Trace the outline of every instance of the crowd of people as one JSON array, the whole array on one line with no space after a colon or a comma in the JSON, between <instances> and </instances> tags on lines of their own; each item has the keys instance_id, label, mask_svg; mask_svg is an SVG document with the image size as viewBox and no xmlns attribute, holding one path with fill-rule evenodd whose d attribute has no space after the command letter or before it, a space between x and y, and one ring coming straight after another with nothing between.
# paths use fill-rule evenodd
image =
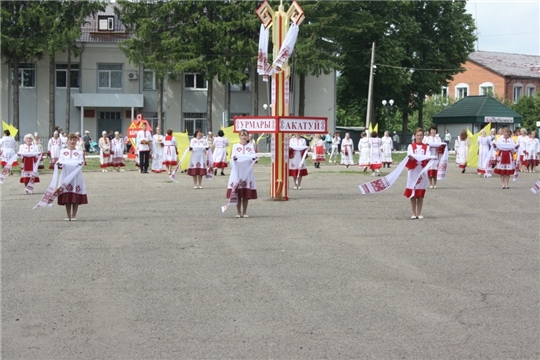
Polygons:
<instances>
[{"instance_id":1,"label":"crowd of people","mask_svg":"<svg viewBox=\"0 0 540 360\"><path fill-rule=\"evenodd\" d=\"M247 217L248 200L258 198L252 166L258 157L256 143L248 132L243 129L239 134L239 142L232 146L231 162L227 162L229 142L221 129L215 137L211 132L205 136L201 129L196 129L184 156L190 153L189 164L186 173L193 178L193 189L202 189L202 179L217 175L218 169L223 177L226 168L231 167L227 198L237 206L237 217ZM38 134L27 134L19 147L7 129L0 141L2 176L13 174L13 168L21 164L21 181L27 194L32 194L34 184L40 182L38 169L44 169L43 158L49 156L49 169L62 169L62 179L86 163L85 157L91 140L86 131L83 138L79 133L67 134L57 128L47 143L46 151ZM535 131L528 132L524 129L515 130L514 135L508 128L501 128L497 134L493 129L489 135L483 129L478 137L478 159L477 174L488 178L494 173L500 176L502 189L508 189L510 176L516 177L518 172L534 172L539 163L540 147ZM436 127L432 126L427 132L420 128L414 132L414 140L407 148L408 183L404 195L411 199L412 218L421 220L424 194L427 188L437 189L437 180L445 176L451 137L447 129L443 139L439 135ZM292 179L292 189L302 190L302 179L308 175L306 160L309 154L315 168L320 168L322 162L336 163L339 153L340 164L348 168L354 164L355 145L348 132L342 140L337 131L336 134L316 135L308 140L299 134L290 134L288 145L288 174ZM173 177L179 165L178 147L171 128L163 135L157 126L154 134L143 124L136 137L136 162L141 174L166 172ZM381 138L376 131L363 132L357 145L358 167L365 172L370 169L372 176L381 176L380 168L391 168L393 162L392 155L399 143L399 138L391 137L387 130ZM100 167L104 173L110 168L118 172L125 164L126 141L119 132L103 132L98 142ZM77 205L88 203L82 173L77 173L70 189L79 189L71 194L68 190L58 199L59 204L66 206L67 220L76 220ZM455 141L456 164L465 172L471 143L467 133L464 129Z\"/></svg>"}]
</instances>

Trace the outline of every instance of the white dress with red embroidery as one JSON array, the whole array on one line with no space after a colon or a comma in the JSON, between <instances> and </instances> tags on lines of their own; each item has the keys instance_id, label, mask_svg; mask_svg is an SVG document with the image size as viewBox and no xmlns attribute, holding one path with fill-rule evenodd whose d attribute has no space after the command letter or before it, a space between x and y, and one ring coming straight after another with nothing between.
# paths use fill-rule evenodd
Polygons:
<instances>
[{"instance_id":1,"label":"white dress with red embroidery","mask_svg":"<svg viewBox=\"0 0 540 360\"><path fill-rule=\"evenodd\" d=\"M214 147L213 156L214 164L214 168L220 168L222 169L227 167L227 148L229 145L229 140L225 137L215 137L213 143Z\"/></svg>"},{"instance_id":2,"label":"white dress with red embroidery","mask_svg":"<svg viewBox=\"0 0 540 360\"><path fill-rule=\"evenodd\" d=\"M167 135L164 137L163 160L163 165L176 165L178 164L178 160L177 144L175 138L171 135Z\"/></svg>"},{"instance_id":3,"label":"white dress with red embroidery","mask_svg":"<svg viewBox=\"0 0 540 360\"><path fill-rule=\"evenodd\" d=\"M116 167L123 167L125 166L125 162L123 154L124 154L124 149L125 145L123 139L121 138L116 138L116 137L111 140L111 166Z\"/></svg>"},{"instance_id":4,"label":"white dress with red embroidery","mask_svg":"<svg viewBox=\"0 0 540 360\"><path fill-rule=\"evenodd\" d=\"M353 165L354 163L353 157L354 153L353 139L349 138L350 139L344 138L341 143L341 160L340 164L343 165Z\"/></svg>"},{"instance_id":5,"label":"white dress with red embroidery","mask_svg":"<svg viewBox=\"0 0 540 360\"><path fill-rule=\"evenodd\" d=\"M420 161L410 159L405 166L408 168L407 180L407 186L404 192L404 196L410 198L414 192L413 198L423 198L427 189L428 181L427 172L421 175L416 183L413 185L411 179L415 179L427 164L428 160ZM408 144L407 155L430 155L429 146L426 144L416 143Z\"/></svg>"},{"instance_id":6,"label":"white dress with red embroidery","mask_svg":"<svg viewBox=\"0 0 540 360\"><path fill-rule=\"evenodd\" d=\"M101 137L98 142L100 150L100 168L105 169L111 166L111 144L110 140L106 137Z\"/></svg>"},{"instance_id":7,"label":"white dress with red embroidery","mask_svg":"<svg viewBox=\"0 0 540 360\"><path fill-rule=\"evenodd\" d=\"M490 150L492 146L491 142L491 138L488 136L478 136L478 157L477 174L486 174L490 161Z\"/></svg>"},{"instance_id":8,"label":"white dress with red embroidery","mask_svg":"<svg viewBox=\"0 0 540 360\"><path fill-rule=\"evenodd\" d=\"M226 196L228 198L230 198L233 187L238 183L237 191L238 199L257 199L257 190L253 167L242 179L238 177L245 173L246 169L257 156L255 148L252 143L248 143L245 145L238 143L232 146L231 157L230 161L231 169ZM238 159L238 161L234 160L235 155ZM240 161L241 158L247 161Z\"/></svg>"},{"instance_id":9,"label":"white dress with red embroidery","mask_svg":"<svg viewBox=\"0 0 540 360\"><path fill-rule=\"evenodd\" d=\"M437 157L436 161L431 165L428 171L428 177L436 178L438 173L439 159L440 157L439 146L443 144L443 143L439 135L432 136L430 135L423 138L423 143L427 144L429 147L430 154Z\"/></svg>"},{"instance_id":10,"label":"white dress with red embroidery","mask_svg":"<svg viewBox=\"0 0 540 360\"><path fill-rule=\"evenodd\" d=\"M191 155L187 175L192 176L200 175L201 176L206 176L207 172L207 162L206 149L208 146L206 139L200 138L202 139L193 138L190 143Z\"/></svg>"},{"instance_id":11,"label":"white dress with red embroidery","mask_svg":"<svg viewBox=\"0 0 540 360\"><path fill-rule=\"evenodd\" d=\"M6 166L9 160L15 155L16 151L16 146L17 146L16 142L13 137L9 136L5 136L0 139L1 162L1 166ZM18 162L16 161L12 164L12 169L14 166L18 166Z\"/></svg>"},{"instance_id":12,"label":"white dress with red embroidery","mask_svg":"<svg viewBox=\"0 0 540 360\"><path fill-rule=\"evenodd\" d=\"M22 157L21 162L21 174L20 183L28 184L28 183L34 174L34 183L39 183L40 181L38 172L34 173L34 164L38 161L39 153L37 145L28 145L24 144L19 146L18 154Z\"/></svg>"},{"instance_id":13,"label":"white dress with red embroidery","mask_svg":"<svg viewBox=\"0 0 540 360\"><path fill-rule=\"evenodd\" d=\"M88 204L87 194L82 172L79 172L66 186L64 192L58 196L58 205L73 204ZM78 168L79 164L84 163L84 152L76 149L74 150L62 149L58 162L62 167L62 172L60 178L60 183L63 184L66 177L73 171Z\"/></svg>"},{"instance_id":14,"label":"white dress with red embroidery","mask_svg":"<svg viewBox=\"0 0 540 360\"><path fill-rule=\"evenodd\" d=\"M54 169L54 165L58 159L60 155L60 151L62 148L62 143L60 139L61 138L57 138L51 137L48 143L48 154L50 158L49 167L49 169Z\"/></svg>"},{"instance_id":15,"label":"white dress with red embroidery","mask_svg":"<svg viewBox=\"0 0 540 360\"><path fill-rule=\"evenodd\" d=\"M163 167L164 140L164 136L161 134L156 134L153 136L152 147L152 160L151 171L155 173L160 173L165 171Z\"/></svg>"},{"instance_id":16,"label":"white dress with red embroidery","mask_svg":"<svg viewBox=\"0 0 540 360\"><path fill-rule=\"evenodd\" d=\"M493 172L499 175L514 175L515 171L515 163L513 159L513 153L517 152L514 150L503 150L499 149L499 154L497 159L497 163ZM494 145L496 149L498 144L507 144L516 145L515 141L510 137L506 139L504 136L501 136Z\"/></svg>"},{"instance_id":17,"label":"white dress with red embroidery","mask_svg":"<svg viewBox=\"0 0 540 360\"><path fill-rule=\"evenodd\" d=\"M464 140L461 140L458 136L458 139L455 144L456 159L456 163L460 168L465 169L467 165L468 152L469 146L469 141L468 139Z\"/></svg>"},{"instance_id":18,"label":"white dress with red embroidery","mask_svg":"<svg viewBox=\"0 0 540 360\"><path fill-rule=\"evenodd\" d=\"M315 142L312 148L312 161L315 162L324 162L326 161L325 154L325 141L319 138Z\"/></svg>"},{"instance_id":19,"label":"white dress with red embroidery","mask_svg":"<svg viewBox=\"0 0 540 360\"><path fill-rule=\"evenodd\" d=\"M305 139L293 137L289 141L289 176L294 177L302 176L303 177L308 175L306 164L304 157L304 153L308 150ZM304 161L301 160L304 159Z\"/></svg>"},{"instance_id":20,"label":"white dress with red embroidery","mask_svg":"<svg viewBox=\"0 0 540 360\"><path fill-rule=\"evenodd\" d=\"M384 136L381 138L382 150L382 160L383 164L392 164L393 162L392 156L393 142L392 138L389 136Z\"/></svg>"},{"instance_id":21,"label":"white dress with red embroidery","mask_svg":"<svg viewBox=\"0 0 540 360\"><path fill-rule=\"evenodd\" d=\"M370 137L368 140L369 141L370 151L370 168L371 170L375 170L381 168L382 168L382 150L381 152L382 144L381 139L377 137L377 138Z\"/></svg>"},{"instance_id":22,"label":"white dress with red embroidery","mask_svg":"<svg viewBox=\"0 0 540 360\"><path fill-rule=\"evenodd\" d=\"M538 166L539 164L539 158L540 144L538 139L536 138L529 138L529 139L526 143L526 147L524 153L524 160L523 164L526 166L532 165L533 166Z\"/></svg>"},{"instance_id":23,"label":"white dress with red embroidery","mask_svg":"<svg viewBox=\"0 0 540 360\"><path fill-rule=\"evenodd\" d=\"M365 167L369 167L370 163L370 143L368 138L367 137L363 137L359 140L358 147L360 153L359 162L359 167L363 168Z\"/></svg>"}]
</instances>

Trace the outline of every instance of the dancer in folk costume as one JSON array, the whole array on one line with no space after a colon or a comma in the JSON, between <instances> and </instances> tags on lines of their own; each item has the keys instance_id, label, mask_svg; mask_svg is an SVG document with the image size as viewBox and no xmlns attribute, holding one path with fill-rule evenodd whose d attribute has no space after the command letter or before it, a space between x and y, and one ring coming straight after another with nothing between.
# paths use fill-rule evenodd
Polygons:
<instances>
[{"instance_id":1,"label":"dancer in folk costume","mask_svg":"<svg viewBox=\"0 0 540 360\"><path fill-rule=\"evenodd\" d=\"M84 152L81 150L76 148L77 138L75 134L71 133L68 135L67 148L62 150L58 163L62 167L62 171L59 183L64 184L66 178L74 171L78 171L78 173L66 186L63 192L58 197L58 205L65 205L67 217L65 220L70 221L76 221L78 206L82 204L88 204L87 194L83 177L80 168L84 163Z\"/></svg>"},{"instance_id":2,"label":"dancer in folk costume","mask_svg":"<svg viewBox=\"0 0 540 360\"><path fill-rule=\"evenodd\" d=\"M362 132L361 137L358 144L358 148L360 153L359 160L359 168L363 168L363 172L366 172L370 165L370 144L369 139L366 132Z\"/></svg>"},{"instance_id":3,"label":"dancer in folk costume","mask_svg":"<svg viewBox=\"0 0 540 360\"><path fill-rule=\"evenodd\" d=\"M163 165L166 165L168 175L171 175L173 166L176 166L178 163L178 155L177 144L176 140L173 135L173 129L167 129L166 134L164 138L163 157Z\"/></svg>"},{"instance_id":4,"label":"dancer in folk costume","mask_svg":"<svg viewBox=\"0 0 540 360\"><path fill-rule=\"evenodd\" d=\"M54 169L54 165L58 159L60 154L60 150L62 149L62 143L59 137L58 131L53 132L53 137L49 139L48 145L47 150L48 148L49 164L49 169Z\"/></svg>"},{"instance_id":5,"label":"dancer in folk costume","mask_svg":"<svg viewBox=\"0 0 540 360\"><path fill-rule=\"evenodd\" d=\"M198 128L194 131L194 136L191 140L190 144L189 151L191 151L191 155L187 172L187 176L188 175L193 177L194 189L202 189L202 179L207 173L207 157L206 152L209 148L206 139L203 138L203 132Z\"/></svg>"},{"instance_id":6,"label":"dancer in folk costume","mask_svg":"<svg viewBox=\"0 0 540 360\"><path fill-rule=\"evenodd\" d=\"M334 157L335 156L337 160L338 153L339 141L338 142L339 137L339 133L335 132L332 138L331 145L329 161L329 163L336 163L336 160L332 160Z\"/></svg>"},{"instance_id":7,"label":"dancer in folk costume","mask_svg":"<svg viewBox=\"0 0 540 360\"><path fill-rule=\"evenodd\" d=\"M519 171L521 172L525 172L526 171L526 167L524 164L525 156L524 151L526 151L527 143L529 140L528 132L525 128L521 128L519 131L519 135L514 140L519 146L518 150L517 151L517 159L519 167Z\"/></svg>"},{"instance_id":8,"label":"dancer in folk costume","mask_svg":"<svg viewBox=\"0 0 540 360\"><path fill-rule=\"evenodd\" d=\"M525 143L526 149L524 152L524 163L527 172L535 172L535 167L539 165L539 159L540 145L539 141L536 137L536 131L531 131L529 135L529 140Z\"/></svg>"},{"instance_id":9,"label":"dancer in folk costume","mask_svg":"<svg viewBox=\"0 0 540 360\"><path fill-rule=\"evenodd\" d=\"M13 167L19 165L17 161L14 157L16 153L16 146L17 146L16 142L8 129L3 131L3 136L0 140L1 164L3 168L9 165L9 176L13 175L12 171ZM14 160L10 164L9 164L10 160Z\"/></svg>"},{"instance_id":10,"label":"dancer in folk costume","mask_svg":"<svg viewBox=\"0 0 540 360\"><path fill-rule=\"evenodd\" d=\"M17 154L21 157L21 174L20 183L23 183L26 189L26 194L32 194L32 190L28 188L28 185L31 180L34 183L39 183L40 181L39 175L37 171L38 165L39 160L42 154L39 150L37 146L33 144L34 138L32 134L28 134L24 136L24 142L26 143L19 146L19 150Z\"/></svg>"},{"instance_id":11,"label":"dancer in folk costume","mask_svg":"<svg viewBox=\"0 0 540 360\"><path fill-rule=\"evenodd\" d=\"M307 155L308 150L308 146L306 144L306 140L298 135L300 134L295 134L289 141L289 166L288 175L293 177L294 183L294 189L301 189L302 178L308 175L305 159Z\"/></svg>"},{"instance_id":12,"label":"dancer in folk costume","mask_svg":"<svg viewBox=\"0 0 540 360\"><path fill-rule=\"evenodd\" d=\"M429 187L433 189L437 189L437 183L439 163L441 155L443 155L445 150L446 144L442 141L440 137L437 133L438 129L434 126L431 126L427 136L423 137L423 143L427 144L430 150L430 154L436 157L436 160L432 164L428 172Z\"/></svg>"},{"instance_id":13,"label":"dancer in folk costume","mask_svg":"<svg viewBox=\"0 0 540 360\"><path fill-rule=\"evenodd\" d=\"M322 161L326 161L325 156L325 142L321 137L320 135L316 135L314 142L313 140L312 151L312 161L314 164L315 168L320 168L320 162Z\"/></svg>"},{"instance_id":14,"label":"dancer in folk costume","mask_svg":"<svg viewBox=\"0 0 540 360\"><path fill-rule=\"evenodd\" d=\"M44 155L47 155L43 153L43 145L43 144L37 132L35 132L34 135L34 139L33 143L37 146L39 152L41 152L42 154L38 168L39 169L44 169Z\"/></svg>"},{"instance_id":15,"label":"dancer in folk costume","mask_svg":"<svg viewBox=\"0 0 540 360\"><path fill-rule=\"evenodd\" d=\"M100 150L100 167L102 170L102 172L107 172L107 168L111 165L111 142L107 135L107 134L106 130L102 132L102 136L99 140L98 143Z\"/></svg>"},{"instance_id":16,"label":"dancer in folk costume","mask_svg":"<svg viewBox=\"0 0 540 360\"><path fill-rule=\"evenodd\" d=\"M507 128L503 128L503 136L498 139L493 145L499 152L497 164L493 172L501 176L500 177L502 186L502 189L509 189L508 185L510 176L514 174L516 170L515 162L513 156L517 151L519 145L512 139L510 130Z\"/></svg>"},{"instance_id":17,"label":"dancer in folk costume","mask_svg":"<svg viewBox=\"0 0 540 360\"><path fill-rule=\"evenodd\" d=\"M111 165L115 171L119 172L121 167L125 166L124 154L124 150L125 146L124 140L121 135L117 130L114 134L115 136L111 141Z\"/></svg>"},{"instance_id":18,"label":"dancer in folk costume","mask_svg":"<svg viewBox=\"0 0 540 360\"><path fill-rule=\"evenodd\" d=\"M456 156L456 162L458 166L462 169L462 173L465 173L467 164L468 151L469 145L469 141L468 136L466 130L462 130L459 136L455 146Z\"/></svg>"},{"instance_id":19,"label":"dancer in folk costume","mask_svg":"<svg viewBox=\"0 0 540 360\"><path fill-rule=\"evenodd\" d=\"M353 157L354 153L354 145L349 133L345 133L345 137L341 142L341 165L345 165L347 169L348 167L354 163Z\"/></svg>"},{"instance_id":20,"label":"dancer in folk costume","mask_svg":"<svg viewBox=\"0 0 540 360\"><path fill-rule=\"evenodd\" d=\"M231 161L231 171L226 196L230 200L236 199L237 203L237 218L248 218L247 211L249 200L257 199L257 191L253 167L253 163L258 157L256 153L255 147L253 142L249 141L249 134L247 130L241 130L239 134L240 142L232 146Z\"/></svg>"},{"instance_id":21,"label":"dancer in folk costume","mask_svg":"<svg viewBox=\"0 0 540 360\"><path fill-rule=\"evenodd\" d=\"M164 137L161 132L161 128L156 126L156 131L153 137L152 146L152 162L151 171L156 173L160 173L165 171L163 168L163 161L164 141Z\"/></svg>"},{"instance_id":22,"label":"dancer in folk costume","mask_svg":"<svg viewBox=\"0 0 540 360\"><path fill-rule=\"evenodd\" d=\"M85 143L83 137L81 137L79 132L76 132L75 134L77 138L76 144L75 147L78 150L83 152L84 158L84 165L87 165L85 155L86 157L86 150ZM68 137L68 143L69 141L69 135Z\"/></svg>"},{"instance_id":23,"label":"dancer in folk costume","mask_svg":"<svg viewBox=\"0 0 540 360\"><path fill-rule=\"evenodd\" d=\"M214 137L213 141L214 149L213 155L214 167L214 175L217 175L217 170L220 169L221 171L221 175L223 176L225 175L224 170L227 166L227 148L229 145L228 139L224 136L224 132L222 130L218 130L217 137Z\"/></svg>"},{"instance_id":24,"label":"dancer in folk costume","mask_svg":"<svg viewBox=\"0 0 540 360\"><path fill-rule=\"evenodd\" d=\"M429 146L423 142L424 133L422 128L417 128L414 134L415 141L412 144L408 145L407 153L409 160L406 165L408 169L407 184L404 194L406 197L410 198L412 213L411 219L423 219L422 211L423 201L428 184L428 178L427 174L421 174L424 169L424 167L428 165L428 161L426 160L419 161L413 157L416 155L424 156L430 154Z\"/></svg>"},{"instance_id":25,"label":"dancer in folk costume","mask_svg":"<svg viewBox=\"0 0 540 360\"><path fill-rule=\"evenodd\" d=\"M491 137L487 135L487 132L483 129L482 129L478 138L478 161L477 172L479 176L487 177L491 172L490 170L491 168L490 162L492 157L492 146Z\"/></svg>"},{"instance_id":26,"label":"dancer in folk costume","mask_svg":"<svg viewBox=\"0 0 540 360\"><path fill-rule=\"evenodd\" d=\"M382 148L382 158L383 168L385 167L389 168L393 161L392 159L393 141L391 137L389 136L389 132L385 131L384 135L381 139Z\"/></svg>"},{"instance_id":27,"label":"dancer in folk costume","mask_svg":"<svg viewBox=\"0 0 540 360\"><path fill-rule=\"evenodd\" d=\"M372 131L371 136L368 140L370 149L370 168L372 171L372 176L380 176L380 169L382 166L382 153L381 149L382 147L382 143L380 137L379 139L376 131Z\"/></svg>"}]
</instances>

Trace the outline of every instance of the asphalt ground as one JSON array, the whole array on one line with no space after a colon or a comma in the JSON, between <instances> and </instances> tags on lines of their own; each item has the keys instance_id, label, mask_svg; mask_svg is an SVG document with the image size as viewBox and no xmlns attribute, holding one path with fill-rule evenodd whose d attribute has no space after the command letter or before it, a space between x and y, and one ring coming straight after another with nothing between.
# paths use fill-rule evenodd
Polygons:
<instances>
[{"instance_id":1,"label":"asphalt ground","mask_svg":"<svg viewBox=\"0 0 540 360\"><path fill-rule=\"evenodd\" d=\"M410 220L410 201L403 196L406 176L404 172L393 187L378 195L361 195L358 184L374 179L358 170L323 163L320 169L310 168L300 190L290 190L290 201L278 202L269 200L270 167L259 165L255 169L260 199L249 202L249 218L236 219L234 207L222 214L228 175L203 182L204 189L194 190L190 176L178 174L178 183L169 182L166 174L84 172L90 204L80 206L77 221L64 221L66 211L60 206L33 210L52 177L44 173L34 195L26 195L17 178L8 178L1 188L1 331L2 359L368 359L536 359L540 357L539 263L540 197L529 190L540 175L524 174L506 190L501 190L499 178L481 179L470 169L464 175L452 164L445 181L440 181L436 190L427 189L422 220Z\"/></svg>"}]
</instances>

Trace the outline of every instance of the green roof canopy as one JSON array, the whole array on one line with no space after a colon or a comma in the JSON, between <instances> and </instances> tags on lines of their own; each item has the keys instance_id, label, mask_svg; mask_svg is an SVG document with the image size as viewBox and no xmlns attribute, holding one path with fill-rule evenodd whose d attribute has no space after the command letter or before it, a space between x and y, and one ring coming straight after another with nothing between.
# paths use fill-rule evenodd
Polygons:
<instances>
[{"instance_id":1,"label":"green roof canopy","mask_svg":"<svg viewBox=\"0 0 540 360\"><path fill-rule=\"evenodd\" d=\"M433 122L436 124L463 123L504 123L513 124L522 122L522 116L513 110L487 94L482 96L467 96L433 116Z\"/></svg>"}]
</instances>

